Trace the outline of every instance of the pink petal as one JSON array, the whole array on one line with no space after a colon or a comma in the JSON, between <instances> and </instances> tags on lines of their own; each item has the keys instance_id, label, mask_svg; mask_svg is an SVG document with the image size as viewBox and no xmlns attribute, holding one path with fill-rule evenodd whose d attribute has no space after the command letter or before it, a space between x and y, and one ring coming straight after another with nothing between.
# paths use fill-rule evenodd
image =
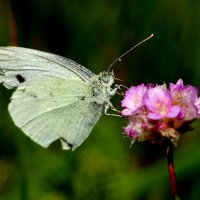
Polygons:
<instances>
[{"instance_id":1,"label":"pink petal","mask_svg":"<svg viewBox=\"0 0 200 200\"><path fill-rule=\"evenodd\" d=\"M178 106L172 106L166 115L166 117L170 118L174 118L178 116L181 110L182 109Z\"/></svg>"},{"instance_id":2,"label":"pink petal","mask_svg":"<svg viewBox=\"0 0 200 200\"><path fill-rule=\"evenodd\" d=\"M169 85L170 91L175 90L180 90L184 88L185 87L183 83L183 80L181 79L179 79L176 84L170 83Z\"/></svg>"},{"instance_id":3,"label":"pink petal","mask_svg":"<svg viewBox=\"0 0 200 200\"><path fill-rule=\"evenodd\" d=\"M121 103L122 107L128 108L134 110L136 107L134 100L134 98L130 96L128 97L129 96L125 97L124 101L123 99Z\"/></svg>"},{"instance_id":4,"label":"pink petal","mask_svg":"<svg viewBox=\"0 0 200 200\"><path fill-rule=\"evenodd\" d=\"M132 111L133 112L137 110L141 107L143 106L143 98L144 94L147 90L147 88L142 84L136 87L134 87L134 86L128 89L125 94L125 98L121 101L121 106L125 108L131 109Z\"/></svg>"},{"instance_id":5,"label":"pink petal","mask_svg":"<svg viewBox=\"0 0 200 200\"><path fill-rule=\"evenodd\" d=\"M123 109L121 113L123 116L127 116L132 115L132 110L125 108L127 109Z\"/></svg>"},{"instance_id":6,"label":"pink petal","mask_svg":"<svg viewBox=\"0 0 200 200\"><path fill-rule=\"evenodd\" d=\"M148 113L147 116L149 119L156 120L164 118L164 116L162 116L156 113Z\"/></svg>"}]
</instances>

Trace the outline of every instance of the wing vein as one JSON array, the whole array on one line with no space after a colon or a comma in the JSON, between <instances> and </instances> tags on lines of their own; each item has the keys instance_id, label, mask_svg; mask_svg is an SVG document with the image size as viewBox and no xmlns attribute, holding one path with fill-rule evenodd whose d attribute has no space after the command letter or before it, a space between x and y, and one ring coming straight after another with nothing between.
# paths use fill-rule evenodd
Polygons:
<instances>
[{"instance_id":1,"label":"wing vein","mask_svg":"<svg viewBox=\"0 0 200 200\"><path fill-rule=\"evenodd\" d=\"M21 124L21 128L22 128L32 121L41 116L51 112L54 111L58 110L62 108L63 109L69 106L70 106L70 109L75 110L72 108L75 108L77 106L71 107L73 104L76 104L76 102L72 102L74 103L70 104L58 107L48 110L44 112L38 114L34 116L23 124L22 126Z\"/></svg>"}]
</instances>

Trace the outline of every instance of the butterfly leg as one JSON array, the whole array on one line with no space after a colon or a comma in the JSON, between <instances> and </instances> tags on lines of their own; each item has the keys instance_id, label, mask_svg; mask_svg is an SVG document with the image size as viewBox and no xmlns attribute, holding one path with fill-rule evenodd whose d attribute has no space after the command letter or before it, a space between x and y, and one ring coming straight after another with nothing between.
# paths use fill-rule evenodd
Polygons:
<instances>
[{"instance_id":1,"label":"butterfly leg","mask_svg":"<svg viewBox=\"0 0 200 200\"><path fill-rule=\"evenodd\" d=\"M121 111L120 111L114 107L111 103L110 103L106 105L104 111L105 115L114 116L119 117L123 117L121 115L117 114L109 113L107 112L110 107L113 111L114 111L118 113L121 113Z\"/></svg>"},{"instance_id":2,"label":"butterfly leg","mask_svg":"<svg viewBox=\"0 0 200 200\"><path fill-rule=\"evenodd\" d=\"M117 90L121 91L119 92L116 91L117 94L123 96L124 96L124 91L123 93L122 88L125 88L127 90L129 88L123 85L116 85Z\"/></svg>"}]
</instances>

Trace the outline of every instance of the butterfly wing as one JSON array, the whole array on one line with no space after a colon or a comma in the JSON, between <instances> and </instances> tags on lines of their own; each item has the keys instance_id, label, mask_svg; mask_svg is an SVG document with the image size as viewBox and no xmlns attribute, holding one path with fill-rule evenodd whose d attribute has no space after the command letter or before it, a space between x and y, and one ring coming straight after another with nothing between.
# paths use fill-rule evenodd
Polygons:
<instances>
[{"instance_id":1,"label":"butterfly wing","mask_svg":"<svg viewBox=\"0 0 200 200\"><path fill-rule=\"evenodd\" d=\"M2 82L8 88L18 87L20 85L29 83L38 80L43 80L53 78L73 78L75 77L83 80L89 84L91 84L90 78L95 75L91 71L84 67L69 59L53 54L31 49L18 47L0 47L0 83Z\"/></svg>"},{"instance_id":2,"label":"butterfly wing","mask_svg":"<svg viewBox=\"0 0 200 200\"><path fill-rule=\"evenodd\" d=\"M68 78L67 83L65 79L50 79L43 81L35 81L25 86L19 86L12 96L11 102L9 105L9 111L16 125L24 131L24 133L37 143L44 147L48 147L52 142L58 139L61 140L63 149L76 149L88 136L101 115L102 113L103 107L96 104L92 101L93 89L87 85L88 84L78 79L72 79Z\"/></svg>"},{"instance_id":3,"label":"butterfly wing","mask_svg":"<svg viewBox=\"0 0 200 200\"><path fill-rule=\"evenodd\" d=\"M63 149L76 149L88 136L101 115L103 110L111 105L110 100L116 90L112 90L111 86L114 81L114 75L108 72L103 72L98 75L93 74L91 71L69 59L53 54L25 48L15 47L0 47L0 81L8 88L16 88L9 105L9 111L15 124L28 136L41 145L45 147L49 146L55 140L60 139L62 143Z\"/></svg>"}]
</instances>

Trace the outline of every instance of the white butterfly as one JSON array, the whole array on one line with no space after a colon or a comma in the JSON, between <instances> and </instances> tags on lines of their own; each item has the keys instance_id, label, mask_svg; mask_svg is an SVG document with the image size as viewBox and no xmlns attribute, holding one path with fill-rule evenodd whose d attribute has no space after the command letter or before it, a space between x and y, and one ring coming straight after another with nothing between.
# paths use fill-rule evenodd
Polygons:
<instances>
[{"instance_id":1,"label":"white butterfly","mask_svg":"<svg viewBox=\"0 0 200 200\"><path fill-rule=\"evenodd\" d=\"M34 141L44 147L48 147L52 142L59 139L63 149L76 149L86 139L104 111L106 112L112 105L110 100L115 94L117 90L117 86L111 87L114 83L114 72L104 71L97 75L93 74L91 71L69 59L53 54L31 49L16 47L0 47L0 83L2 82L7 89L16 88L16 90L13 94L9 106L9 112L15 124L28 136Z\"/></svg>"}]
</instances>

